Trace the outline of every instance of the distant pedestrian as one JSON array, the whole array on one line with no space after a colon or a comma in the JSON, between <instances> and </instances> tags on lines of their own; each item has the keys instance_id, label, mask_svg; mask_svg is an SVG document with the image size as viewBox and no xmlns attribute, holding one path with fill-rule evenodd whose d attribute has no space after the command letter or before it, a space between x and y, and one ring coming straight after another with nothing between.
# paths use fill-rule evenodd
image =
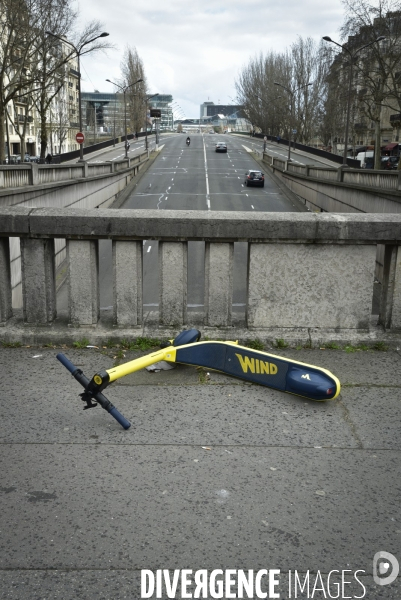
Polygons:
<instances>
[{"instance_id":1,"label":"distant pedestrian","mask_svg":"<svg viewBox=\"0 0 401 600\"><path fill-rule=\"evenodd\" d=\"M279 143L281 139L280 135L277 135L277 143Z\"/></svg>"},{"instance_id":2,"label":"distant pedestrian","mask_svg":"<svg viewBox=\"0 0 401 600\"><path fill-rule=\"evenodd\" d=\"M49 152L48 155L46 157L46 163L49 164L52 162L52 156Z\"/></svg>"}]
</instances>

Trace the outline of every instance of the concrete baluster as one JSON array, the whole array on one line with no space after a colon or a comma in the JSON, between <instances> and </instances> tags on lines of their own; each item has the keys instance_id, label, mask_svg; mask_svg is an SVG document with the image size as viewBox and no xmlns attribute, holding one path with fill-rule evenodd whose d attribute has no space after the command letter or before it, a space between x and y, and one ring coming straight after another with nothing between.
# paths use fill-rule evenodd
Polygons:
<instances>
[{"instance_id":1,"label":"concrete baluster","mask_svg":"<svg viewBox=\"0 0 401 600\"><path fill-rule=\"evenodd\" d=\"M379 322L387 330L401 330L401 254L400 247L395 245L386 245L384 256L384 260L383 275Z\"/></svg>"},{"instance_id":2,"label":"concrete baluster","mask_svg":"<svg viewBox=\"0 0 401 600\"><path fill-rule=\"evenodd\" d=\"M0 239L0 325L5 323L12 315L12 303L11 280L10 255L9 246L9 237L5 237Z\"/></svg>"},{"instance_id":3,"label":"concrete baluster","mask_svg":"<svg viewBox=\"0 0 401 600\"><path fill-rule=\"evenodd\" d=\"M113 274L114 296L113 304L114 312L114 324L119 327L135 327L142 323L143 300L142 287L142 251L143 245L142 241L113 241Z\"/></svg>"},{"instance_id":4,"label":"concrete baluster","mask_svg":"<svg viewBox=\"0 0 401 600\"><path fill-rule=\"evenodd\" d=\"M29 184L32 185L39 185L39 171L38 164L33 162L29 164L30 168L30 169L28 173L29 180Z\"/></svg>"},{"instance_id":5,"label":"concrete baluster","mask_svg":"<svg viewBox=\"0 0 401 600\"><path fill-rule=\"evenodd\" d=\"M54 262L54 239L39 239L21 238L21 267L22 279L23 313L25 323L35 325L49 324L55 319L56 315L55 267Z\"/></svg>"},{"instance_id":6,"label":"concrete baluster","mask_svg":"<svg viewBox=\"0 0 401 600\"><path fill-rule=\"evenodd\" d=\"M100 311L98 275L98 240L67 240L67 258L69 266L69 322L75 326L84 326L93 325L98 322Z\"/></svg>"},{"instance_id":7,"label":"concrete baluster","mask_svg":"<svg viewBox=\"0 0 401 600\"><path fill-rule=\"evenodd\" d=\"M159 285L160 289L159 320L161 325L179 327L187 323L187 242L159 242Z\"/></svg>"},{"instance_id":8,"label":"concrete baluster","mask_svg":"<svg viewBox=\"0 0 401 600\"><path fill-rule=\"evenodd\" d=\"M233 261L234 243L206 243L205 254L205 325L212 327L231 327L232 317L233 272Z\"/></svg>"}]
</instances>

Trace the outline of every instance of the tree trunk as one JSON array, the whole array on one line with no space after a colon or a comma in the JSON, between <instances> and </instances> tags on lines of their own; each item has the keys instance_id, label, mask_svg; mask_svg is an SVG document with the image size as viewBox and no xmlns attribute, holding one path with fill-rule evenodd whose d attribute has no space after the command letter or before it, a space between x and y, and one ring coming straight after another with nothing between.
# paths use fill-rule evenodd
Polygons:
<instances>
[{"instance_id":1,"label":"tree trunk","mask_svg":"<svg viewBox=\"0 0 401 600\"><path fill-rule=\"evenodd\" d=\"M375 121L375 140L374 161L374 169L376 170L380 170L381 164L381 155L380 138L381 136L380 119Z\"/></svg>"},{"instance_id":2,"label":"tree trunk","mask_svg":"<svg viewBox=\"0 0 401 600\"><path fill-rule=\"evenodd\" d=\"M3 164L5 160L5 132L6 134L5 127L7 126L7 122L5 125L6 116L5 109L3 105L0 105L0 164Z\"/></svg>"}]
</instances>

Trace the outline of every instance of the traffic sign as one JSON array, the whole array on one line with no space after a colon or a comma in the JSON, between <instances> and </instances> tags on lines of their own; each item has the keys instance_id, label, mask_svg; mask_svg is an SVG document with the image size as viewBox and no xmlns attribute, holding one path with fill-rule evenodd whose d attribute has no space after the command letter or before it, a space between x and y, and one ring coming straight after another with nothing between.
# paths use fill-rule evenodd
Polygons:
<instances>
[{"instance_id":1,"label":"traffic sign","mask_svg":"<svg viewBox=\"0 0 401 600\"><path fill-rule=\"evenodd\" d=\"M296 134L297 132L296 128L295 130L294 128L292 131L293 134Z\"/></svg>"},{"instance_id":2,"label":"traffic sign","mask_svg":"<svg viewBox=\"0 0 401 600\"><path fill-rule=\"evenodd\" d=\"M83 133L82 132L78 132L76 135L76 139L77 143L81 144L83 143L85 138Z\"/></svg>"}]
</instances>

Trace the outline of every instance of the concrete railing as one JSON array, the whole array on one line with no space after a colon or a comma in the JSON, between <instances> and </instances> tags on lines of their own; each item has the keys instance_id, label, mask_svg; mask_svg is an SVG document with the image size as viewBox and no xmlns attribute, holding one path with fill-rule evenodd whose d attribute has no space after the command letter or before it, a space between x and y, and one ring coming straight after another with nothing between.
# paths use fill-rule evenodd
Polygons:
<instances>
[{"instance_id":1,"label":"concrete railing","mask_svg":"<svg viewBox=\"0 0 401 600\"><path fill-rule=\"evenodd\" d=\"M377 171L366 169L357 169L346 167L320 167L313 165L303 165L277 158L266 152L261 156L268 169L274 173L299 197L304 200L307 207L312 210L316 210L339 213L354 212L377 213L401 213L401 171Z\"/></svg>"},{"instance_id":2,"label":"concrete railing","mask_svg":"<svg viewBox=\"0 0 401 600\"><path fill-rule=\"evenodd\" d=\"M187 271L188 241L204 241L205 247L203 326L217 330L219 337L232 338L239 330L233 330L233 250L235 242L246 242L248 270L243 283L246 290L245 322L241 332L267 338L281 337L306 342L310 340L346 339L358 333L364 339L383 330L392 333L401 331L401 215L274 213L132 210L90 210L9 208L0 210L0 320L5 327L3 336L10 335L17 321L12 309L9 237L19 237L21 242L23 297L23 323L37 328L57 324L54 255L55 239L67 239L68 281L68 321L72 327L100 327L98 241L111 238L113 246L112 278L114 327L124 331L124 335L136 335L147 327L144 316L142 295L143 277L143 240L157 240L159 244L159 298L158 321L154 326L155 330L174 332L192 323L187 309L188 283L191 276ZM377 244L385 245L383 284L381 288L379 330L372 325L372 301Z\"/></svg>"},{"instance_id":3,"label":"concrete railing","mask_svg":"<svg viewBox=\"0 0 401 600\"><path fill-rule=\"evenodd\" d=\"M373 188L400 191L401 189L401 171L394 170L376 171L368 169L352 169L348 167L343 168L323 167L318 167L307 165L299 165L274 158L265 152L265 157L269 157L276 168L286 169L288 172L324 180L341 182L347 184Z\"/></svg>"},{"instance_id":4,"label":"concrete railing","mask_svg":"<svg viewBox=\"0 0 401 600\"><path fill-rule=\"evenodd\" d=\"M6 165L0 166L0 188L15 188L29 186L38 186L46 184L68 181L110 174L127 168L143 161L147 158L147 152L126 159L119 160L118 162L112 161L101 163L92 164L85 162L65 165L61 164L53 165L30 163L18 165Z\"/></svg>"}]
</instances>

